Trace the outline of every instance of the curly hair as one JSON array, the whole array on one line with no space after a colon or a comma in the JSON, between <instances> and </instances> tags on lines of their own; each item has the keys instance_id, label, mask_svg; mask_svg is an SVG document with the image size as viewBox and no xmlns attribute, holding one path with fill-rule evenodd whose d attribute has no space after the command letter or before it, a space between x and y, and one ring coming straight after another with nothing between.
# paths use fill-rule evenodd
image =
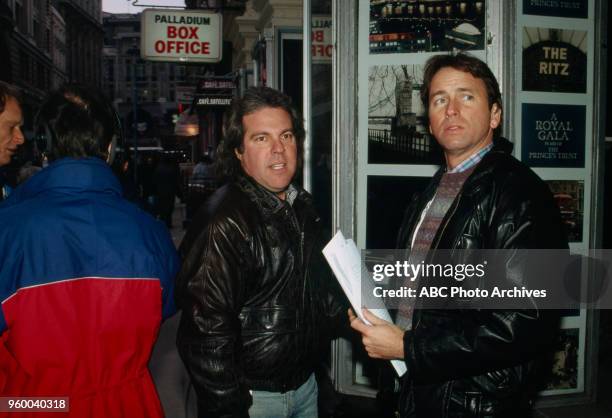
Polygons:
<instances>
[{"instance_id":1,"label":"curly hair","mask_svg":"<svg viewBox=\"0 0 612 418\"><path fill-rule=\"evenodd\" d=\"M429 98L431 83L435 75L441 70L448 67L471 74L475 78L482 80L485 86L487 93L489 108L490 110L495 103L501 112L503 108L501 94L498 82L487 64L477 58L465 53L438 55L432 57L426 62L420 94L421 101L425 110L425 115L428 119ZM501 122L494 131L495 137L499 136L501 129Z\"/></svg>"},{"instance_id":2,"label":"curly hair","mask_svg":"<svg viewBox=\"0 0 612 418\"><path fill-rule=\"evenodd\" d=\"M216 171L220 178L231 179L242 172L240 162L235 154L235 149L242 153L244 133L243 117L264 108L280 108L286 111L291 118L293 130L297 145L298 165L301 165L301 160L303 148L303 142L305 134L302 117L292 104L291 98L283 93L268 87L253 87L247 89L242 97L233 99L231 106L224 115L223 134L223 139L217 150Z\"/></svg>"}]
</instances>

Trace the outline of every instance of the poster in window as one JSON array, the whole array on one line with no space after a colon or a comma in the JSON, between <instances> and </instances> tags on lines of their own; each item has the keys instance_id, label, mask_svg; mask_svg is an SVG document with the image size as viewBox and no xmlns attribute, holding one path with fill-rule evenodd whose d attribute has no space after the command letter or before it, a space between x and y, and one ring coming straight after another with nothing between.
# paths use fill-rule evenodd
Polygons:
<instances>
[{"instance_id":1,"label":"poster in window","mask_svg":"<svg viewBox=\"0 0 612 418\"><path fill-rule=\"evenodd\" d=\"M523 90L528 91L560 92L573 93L586 93L587 77L587 31L559 29L523 27Z\"/></svg>"},{"instance_id":2,"label":"poster in window","mask_svg":"<svg viewBox=\"0 0 612 418\"><path fill-rule=\"evenodd\" d=\"M439 164L443 161L441 149L429 132L424 108L421 102L419 93L422 82L423 65L392 65L388 66L373 66L369 68L368 82L368 164Z\"/></svg>"},{"instance_id":3,"label":"poster in window","mask_svg":"<svg viewBox=\"0 0 612 418\"><path fill-rule=\"evenodd\" d=\"M557 335L557 340L555 346L552 362L552 370L546 386L546 390L573 389L577 387L578 369L579 332L576 327L569 329L561 329Z\"/></svg>"},{"instance_id":4,"label":"poster in window","mask_svg":"<svg viewBox=\"0 0 612 418\"><path fill-rule=\"evenodd\" d=\"M584 206L584 181L580 180L548 180L547 183L551 191L558 206L569 242L578 242L582 241Z\"/></svg>"},{"instance_id":5,"label":"poster in window","mask_svg":"<svg viewBox=\"0 0 612 418\"><path fill-rule=\"evenodd\" d=\"M571 18L588 18L588 0L523 0L523 14L530 15L549 16Z\"/></svg>"},{"instance_id":6,"label":"poster in window","mask_svg":"<svg viewBox=\"0 0 612 418\"><path fill-rule=\"evenodd\" d=\"M484 50L486 4L485 0L452 0L444 1L428 0L395 2L375 0L370 0L369 42L371 54L395 53L431 52L450 51L455 49L462 50Z\"/></svg>"},{"instance_id":7,"label":"poster in window","mask_svg":"<svg viewBox=\"0 0 612 418\"><path fill-rule=\"evenodd\" d=\"M556 105L523 103L522 108L522 161L533 167L562 167L583 168L585 163L585 127L586 107L579 105Z\"/></svg>"}]
</instances>

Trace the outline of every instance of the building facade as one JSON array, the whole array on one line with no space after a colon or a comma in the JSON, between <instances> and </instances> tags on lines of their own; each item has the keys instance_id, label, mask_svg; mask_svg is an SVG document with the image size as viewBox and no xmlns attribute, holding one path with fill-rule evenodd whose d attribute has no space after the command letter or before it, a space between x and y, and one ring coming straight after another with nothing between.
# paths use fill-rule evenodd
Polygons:
<instances>
[{"instance_id":1,"label":"building facade","mask_svg":"<svg viewBox=\"0 0 612 418\"><path fill-rule=\"evenodd\" d=\"M133 91L132 69L136 74L136 84L138 88L138 100L142 102L156 101L162 103L175 103L183 98L183 88L186 78L186 66L172 63L144 61L140 59L140 15L134 14L116 14L104 13L103 19L105 31L103 57L103 84L104 88L112 99L118 102L128 102L132 101Z\"/></svg>"},{"instance_id":2,"label":"building facade","mask_svg":"<svg viewBox=\"0 0 612 418\"><path fill-rule=\"evenodd\" d=\"M23 95L23 107L26 123L26 132L31 126L33 114L46 93L56 84L61 83L65 78L65 74L62 70L62 51L54 49L61 46L53 41L52 28L62 24L61 16L50 0L8 0L3 6L2 44L4 61L2 72L2 79L16 85L21 88Z\"/></svg>"},{"instance_id":3,"label":"building facade","mask_svg":"<svg viewBox=\"0 0 612 418\"><path fill-rule=\"evenodd\" d=\"M0 6L0 52L5 59L0 72L0 78L19 87L23 95L23 106L26 135L31 132L34 114L47 93L67 82L76 82L96 86L100 86L102 40L101 17L101 0L70 1L66 0L4 0Z\"/></svg>"},{"instance_id":4,"label":"building facade","mask_svg":"<svg viewBox=\"0 0 612 418\"><path fill-rule=\"evenodd\" d=\"M137 138L141 145L149 142L159 145L173 141L173 119L183 107L188 107L193 98L194 83L188 83L187 66L173 63L145 61L140 58L141 23L139 14L119 14L103 13L104 32L103 65L102 85L104 90L113 101L124 123L127 138ZM138 122L135 127L132 121L134 112L136 112Z\"/></svg>"},{"instance_id":5,"label":"building facade","mask_svg":"<svg viewBox=\"0 0 612 418\"><path fill-rule=\"evenodd\" d=\"M50 49L52 62L53 64L51 78L51 87L54 89L59 88L66 79L66 72L67 68L66 63L66 27L64 18L58 10L52 6L50 12L50 16L51 20L50 24L51 32L49 42L50 40Z\"/></svg>"},{"instance_id":6,"label":"building facade","mask_svg":"<svg viewBox=\"0 0 612 418\"><path fill-rule=\"evenodd\" d=\"M57 6L65 21L66 27L65 37L66 41L66 70L68 81L82 83L98 87L101 87L101 74L102 62L101 55L104 33L102 27L102 9L101 0L56 0Z\"/></svg>"}]
</instances>

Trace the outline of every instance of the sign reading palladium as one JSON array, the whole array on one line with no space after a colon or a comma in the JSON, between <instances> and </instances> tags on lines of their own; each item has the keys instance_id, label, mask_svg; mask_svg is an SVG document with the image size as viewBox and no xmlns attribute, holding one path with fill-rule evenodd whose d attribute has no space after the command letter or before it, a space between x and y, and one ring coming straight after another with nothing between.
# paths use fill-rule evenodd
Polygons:
<instances>
[{"instance_id":1,"label":"sign reading palladium","mask_svg":"<svg viewBox=\"0 0 612 418\"><path fill-rule=\"evenodd\" d=\"M222 22L219 14L201 11L184 11L153 9L145 9L141 17L142 32L141 43L141 55L143 59L155 61L213 63L221 61L222 57Z\"/></svg>"}]
</instances>

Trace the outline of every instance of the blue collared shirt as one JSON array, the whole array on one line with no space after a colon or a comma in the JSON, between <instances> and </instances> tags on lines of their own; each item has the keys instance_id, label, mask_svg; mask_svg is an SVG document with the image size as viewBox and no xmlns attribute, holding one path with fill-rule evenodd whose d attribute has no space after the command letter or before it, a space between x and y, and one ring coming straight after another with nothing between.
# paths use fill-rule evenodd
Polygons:
<instances>
[{"instance_id":1,"label":"blue collared shirt","mask_svg":"<svg viewBox=\"0 0 612 418\"><path fill-rule=\"evenodd\" d=\"M449 173L460 173L477 165L482 159L493 147L493 143L491 143L486 146L475 153L452 169L447 171Z\"/></svg>"}]
</instances>

